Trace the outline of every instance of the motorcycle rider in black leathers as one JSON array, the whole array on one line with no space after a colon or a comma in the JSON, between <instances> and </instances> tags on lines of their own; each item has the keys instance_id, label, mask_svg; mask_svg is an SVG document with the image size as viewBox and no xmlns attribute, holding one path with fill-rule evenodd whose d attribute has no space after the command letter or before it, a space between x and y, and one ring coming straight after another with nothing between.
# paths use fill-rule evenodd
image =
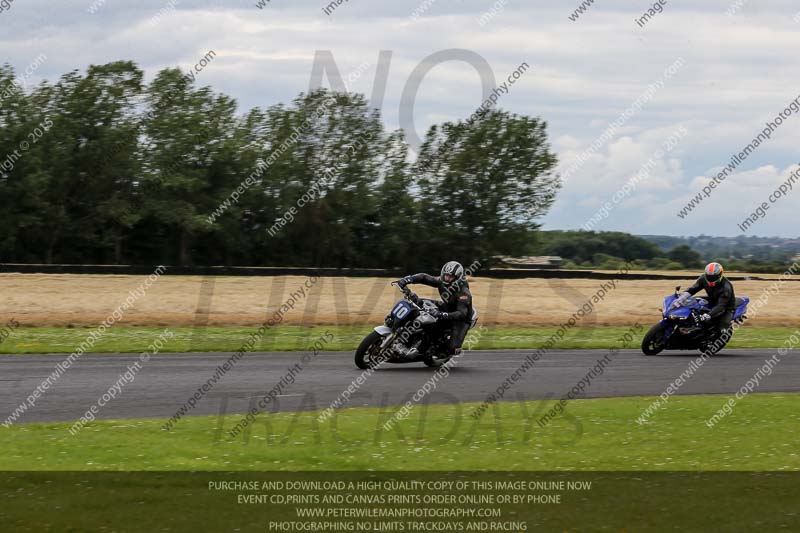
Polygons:
<instances>
[{"instance_id":1,"label":"motorcycle rider in black leathers","mask_svg":"<svg viewBox=\"0 0 800 533\"><path fill-rule=\"evenodd\" d=\"M438 309L431 313L437 319L438 323L450 328L450 338L447 348L447 355L456 355L461 353L461 347L469 329L473 313L471 294L463 266L455 261L451 261L442 266L440 277L435 277L425 273L420 273L405 277L395 282L403 292L410 292L406 285L414 283L421 284L437 288L441 299L435 303Z\"/></svg>"},{"instance_id":2,"label":"motorcycle rider in black leathers","mask_svg":"<svg viewBox=\"0 0 800 533\"><path fill-rule=\"evenodd\" d=\"M699 316L701 320L717 326L721 334L729 333L736 307L736 299L733 285L724 275L724 270L721 264L715 262L707 265L702 276L676 300L680 305L690 296L695 294L702 290L706 291L711 312Z\"/></svg>"}]
</instances>

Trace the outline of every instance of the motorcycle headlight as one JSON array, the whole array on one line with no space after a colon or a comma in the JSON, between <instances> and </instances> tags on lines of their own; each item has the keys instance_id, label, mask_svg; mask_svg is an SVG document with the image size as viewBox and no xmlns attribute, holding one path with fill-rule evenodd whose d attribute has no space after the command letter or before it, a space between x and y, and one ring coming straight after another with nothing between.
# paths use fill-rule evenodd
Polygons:
<instances>
[{"instance_id":1,"label":"motorcycle headlight","mask_svg":"<svg viewBox=\"0 0 800 533\"><path fill-rule=\"evenodd\" d=\"M668 318L674 320L685 320L687 317L679 315L676 315L672 314L674 315L669 315Z\"/></svg>"}]
</instances>

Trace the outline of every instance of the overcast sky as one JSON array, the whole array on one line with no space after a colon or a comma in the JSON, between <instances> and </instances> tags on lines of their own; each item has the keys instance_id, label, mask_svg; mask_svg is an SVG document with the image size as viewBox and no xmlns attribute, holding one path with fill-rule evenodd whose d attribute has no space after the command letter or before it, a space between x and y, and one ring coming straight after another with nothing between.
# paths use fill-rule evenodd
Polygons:
<instances>
[{"instance_id":1,"label":"overcast sky","mask_svg":"<svg viewBox=\"0 0 800 533\"><path fill-rule=\"evenodd\" d=\"M701 233L732 236L742 234L737 226L800 165L800 116L792 115L685 219L677 216L678 211L779 113L799 96L800 4L795 0L667 1L662 11L641 27L636 22L653 2L598 0L574 21L569 18L580 1L464 0L377 1L348 0L327 14L322 10L331 0L270 0L262 10L252 1L123 0L8 0L0 8L0 47L3 59L21 73L42 53L47 58L27 82L56 78L67 71L120 59L134 59L150 78L161 68L177 65L187 70L211 49L218 56L198 77L198 81L237 98L242 109L285 102L308 89L316 51L330 51L350 89L371 96L381 50L392 51L381 114L388 128L410 127L400 120L401 96L413 73L428 56L446 50L444 58L471 57L469 62L454 59L434 65L421 82L412 111L418 136L432 123L467 117L482 101L481 77L475 65L483 61L490 67L480 72L501 84L523 61L532 67L498 100L498 106L515 113L539 116L547 121L553 150L558 154L562 175L595 143L585 162L571 171L552 211L543 219L547 229L580 229L651 157L650 172L595 228L646 234L692 235ZM749 230L747 235L800 235L800 181L788 195L770 206L769 213ZM620 120L609 141L594 143L638 98L641 107ZM657 157L658 150L673 132L681 132L677 146ZM683 62L670 78L663 72L677 61Z\"/></svg>"}]
</instances>

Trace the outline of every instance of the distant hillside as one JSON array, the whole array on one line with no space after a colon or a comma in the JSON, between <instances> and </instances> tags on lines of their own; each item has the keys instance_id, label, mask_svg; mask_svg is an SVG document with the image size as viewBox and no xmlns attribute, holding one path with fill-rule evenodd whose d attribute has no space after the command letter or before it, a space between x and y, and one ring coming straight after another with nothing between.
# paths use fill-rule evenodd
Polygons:
<instances>
[{"instance_id":1,"label":"distant hillside","mask_svg":"<svg viewBox=\"0 0 800 533\"><path fill-rule=\"evenodd\" d=\"M689 237L680 237L649 235L633 235L621 232L567 231L540 231L535 237L535 256L557 256L563 259L563 267L568 269L581 268L615 269L629 261L634 268L645 270L670 270L697 269L712 261L720 261L731 271L762 273L782 273L800 256L800 239L751 237L730 238L705 236Z\"/></svg>"},{"instance_id":2,"label":"distant hillside","mask_svg":"<svg viewBox=\"0 0 800 533\"><path fill-rule=\"evenodd\" d=\"M653 243L666 252L680 245L687 245L696 251L703 257L710 260L714 258L725 258L754 259L766 261L780 261L800 254L800 238L762 237L751 236L725 237L716 237L703 235L690 237L681 237L654 235L640 235L638 236Z\"/></svg>"}]
</instances>

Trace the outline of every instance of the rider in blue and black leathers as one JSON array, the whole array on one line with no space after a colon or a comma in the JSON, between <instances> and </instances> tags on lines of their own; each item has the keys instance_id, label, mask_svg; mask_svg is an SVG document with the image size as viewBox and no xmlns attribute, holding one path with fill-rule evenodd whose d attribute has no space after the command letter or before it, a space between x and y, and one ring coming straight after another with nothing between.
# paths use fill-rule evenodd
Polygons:
<instances>
[{"instance_id":1,"label":"rider in blue and black leathers","mask_svg":"<svg viewBox=\"0 0 800 533\"><path fill-rule=\"evenodd\" d=\"M450 330L450 339L448 345L448 355L458 355L461 351L461 347L468 331L473 314L472 299L468 283L464 275L464 268L459 262L451 261L443 266L440 277L435 277L425 273L420 273L405 277L395 282L401 290L407 291L407 285L414 283L437 287L441 300L436 302L438 310L431 314L438 319L439 323L446 322Z\"/></svg>"}]
</instances>

